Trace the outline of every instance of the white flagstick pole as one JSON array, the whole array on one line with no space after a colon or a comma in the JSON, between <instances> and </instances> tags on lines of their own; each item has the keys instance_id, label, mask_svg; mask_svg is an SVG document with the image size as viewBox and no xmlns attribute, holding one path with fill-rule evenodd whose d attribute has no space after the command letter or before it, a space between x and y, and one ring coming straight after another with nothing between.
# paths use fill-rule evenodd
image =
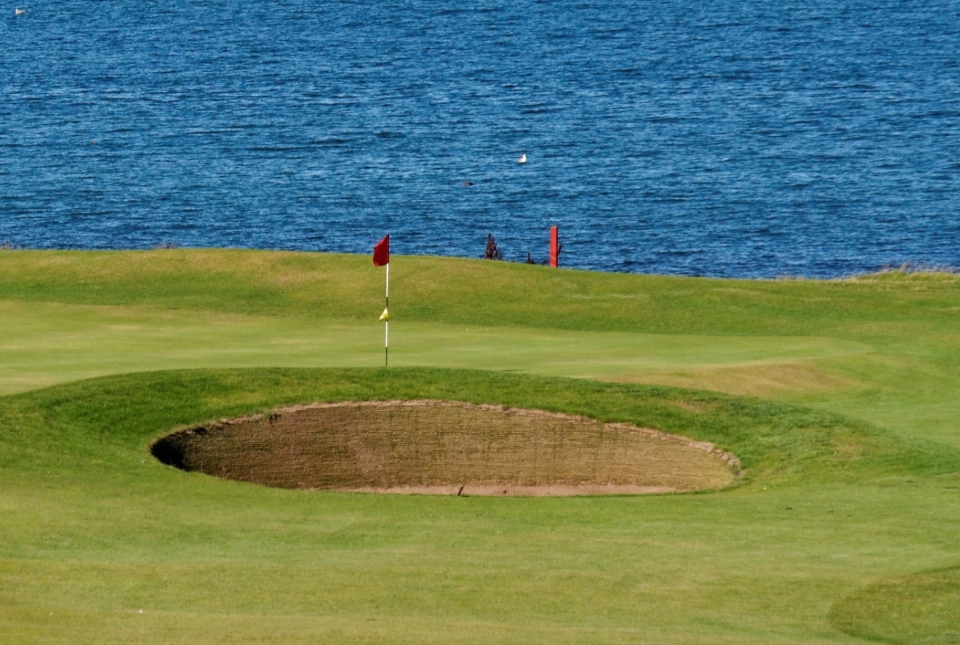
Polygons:
<instances>
[{"instance_id":1,"label":"white flagstick pole","mask_svg":"<svg viewBox=\"0 0 960 645\"><path fill-rule=\"evenodd\" d=\"M389 336L388 332L389 326L389 317L385 322L385 367L388 367L388 350L389 342L388 344ZM388 313L389 291L389 261L386 266L386 284L385 305L385 309Z\"/></svg>"}]
</instances>

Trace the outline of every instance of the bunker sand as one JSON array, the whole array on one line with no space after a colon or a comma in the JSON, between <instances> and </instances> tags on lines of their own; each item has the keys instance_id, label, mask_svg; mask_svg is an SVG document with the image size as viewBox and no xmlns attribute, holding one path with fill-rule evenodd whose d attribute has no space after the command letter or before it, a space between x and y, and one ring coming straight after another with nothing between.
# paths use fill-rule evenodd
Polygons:
<instances>
[{"instance_id":1,"label":"bunker sand","mask_svg":"<svg viewBox=\"0 0 960 645\"><path fill-rule=\"evenodd\" d=\"M154 443L152 453L162 462L185 470L273 487L364 492L505 496L547 496L666 493L720 488L734 482L740 471L737 459L707 443L651 429L535 410L430 400L317 404L284 408L268 414L222 421L175 432Z\"/></svg>"}]
</instances>

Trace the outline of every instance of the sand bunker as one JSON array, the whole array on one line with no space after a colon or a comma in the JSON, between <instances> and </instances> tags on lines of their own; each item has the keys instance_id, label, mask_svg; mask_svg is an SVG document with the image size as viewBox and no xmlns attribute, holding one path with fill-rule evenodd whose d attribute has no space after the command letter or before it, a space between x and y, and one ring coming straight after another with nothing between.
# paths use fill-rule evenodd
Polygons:
<instances>
[{"instance_id":1,"label":"sand bunker","mask_svg":"<svg viewBox=\"0 0 960 645\"><path fill-rule=\"evenodd\" d=\"M229 420L176 432L155 442L151 451L161 462L186 470L274 487L393 493L419 493L473 495L531 495L636 494L720 488L732 482L740 470L736 458L705 443L653 430L540 411L441 401L404 401L320 404L287 408L266 415Z\"/></svg>"}]
</instances>

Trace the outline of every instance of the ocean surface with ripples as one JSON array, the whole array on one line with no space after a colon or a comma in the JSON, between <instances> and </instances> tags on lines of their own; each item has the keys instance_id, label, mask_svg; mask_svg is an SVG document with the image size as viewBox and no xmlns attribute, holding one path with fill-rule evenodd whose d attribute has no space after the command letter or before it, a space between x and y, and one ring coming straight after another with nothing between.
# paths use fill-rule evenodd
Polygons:
<instances>
[{"instance_id":1,"label":"ocean surface with ripples","mask_svg":"<svg viewBox=\"0 0 960 645\"><path fill-rule=\"evenodd\" d=\"M607 271L750 277L845 275L903 263L957 266L960 260L960 3L901 0L786 2L580 0L444 2L314 2L21 0L22 14L3 4L0 31L0 242L33 248L237 247L366 253L388 231L395 253L482 257L488 232L495 235L507 260L545 259L551 224L560 225L564 266Z\"/></svg>"}]
</instances>

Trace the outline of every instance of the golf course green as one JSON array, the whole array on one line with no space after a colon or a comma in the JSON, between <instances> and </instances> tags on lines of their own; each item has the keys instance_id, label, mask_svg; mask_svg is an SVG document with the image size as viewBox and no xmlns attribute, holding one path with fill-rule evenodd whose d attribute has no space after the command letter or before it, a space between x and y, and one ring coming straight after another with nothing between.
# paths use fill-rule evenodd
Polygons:
<instances>
[{"instance_id":1,"label":"golf course green","mask_svg":"<svg viewBox=\"0 0 960 645\"><path fill-rule=\"evenodd\" d=\"M482 260L392 256L390 369L383 368L383 273L365 256L228 250L166 249L140 252L0 251L0 643L960 643L960 276L948 272L897 271L833 280L731 280L594 273ZM643 427L707 442L736 456L743 470L733 484L721 489L676 494L545 497L399 495L272 488L178 470L151 457L151 444L176 430L305 404L410 400L444 401L539 410Z\"/></svg>"}]
</instances>

